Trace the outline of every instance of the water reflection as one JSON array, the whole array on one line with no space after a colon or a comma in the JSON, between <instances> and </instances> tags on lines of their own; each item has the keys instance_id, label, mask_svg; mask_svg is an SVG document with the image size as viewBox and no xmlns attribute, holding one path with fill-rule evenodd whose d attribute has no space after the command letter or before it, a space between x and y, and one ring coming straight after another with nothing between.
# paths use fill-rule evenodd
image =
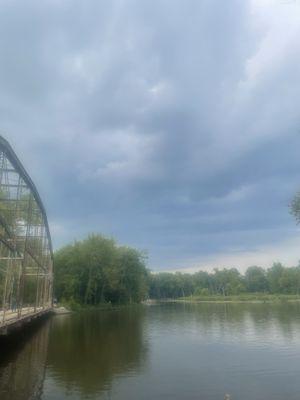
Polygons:
<instances>
[{"instance_id":1,"label":"water reflection","mask_svg":"<svg viewBox=\"0 0 300 400\"><path fill-rule=\"evenodd\" d=\"M146 360L148 350L144 335L144 307L134 307L133 308L110 311L81 313L77 315L56 318L53 320L52 333L50 337L47 375L59 385L66 394L91 396L96 393L109 390L113 377L137 373L142 370Z\"/></svg>"},{"instance_id":2,"label":"water reflection","mask_svg":"<svg viewBox=\"0 0 300 400\"><path fill-rule=\"evenodd\" d=\"M171 304L162 304L152 308L151 313L151 318L159 325L161 329L181 331L189 334L194 330L206 340L213 337L221 336L223 340L229 340L241 338L250 342L253 338L257 343L261 340L274 341L289 342L293 341L300 342L300 303L276 303L272 304L268 303L263 304L259 303L255 304L227 303Z\"/></svg>"},{"instance_id":3,"label":"water reflection","mask_svg":"<svg viewBox=\"0 0 300 400\"><path fill-rule=\"evenodd\" d=\"M18 338L2 339L0 343L0 400L16 400L39 399L41 398L45 373L48 343L49 329L49 320L43 322L42 326L34 327L31 331L20 334Z\"/></svg>"},{"instance_id":4,"label":"water reflection","mask_svg":"<svg viewBox=\"0 0 300 400\"><path fill-rule=\"evenodd\" d=\"M152 359L157 371L150 377L161 390L151 389L151 395L155 398L173 397L173 399L195 399L215 400L224 398L225 393L230 393L233 399L254 400L299 399L300 383L298 378L300 371L300 308L298 303L289 304L175 304L159 306L150 310ZM131 393L132 398L136 398L136 393ZM159 376L165 377L162 381ZM126 390L125 383L122 389ZM165 382L169 383L167 389ZM122 398L120 393L118 399Z\"/></svg>"},{"instance_id":5,"label":"water reflection","mask_svg":"<svg viewBox=\"0 0 300 400\"><path fill-rule=\"evenodd\" d=\"M18 347L4 353L0 342L0 400L63 400L96 399L131 400L135 399L216 400L224 398L225 393L230 393L233 399L254 400L298 400L300 391L300 303L282 304L166 304L148 307L138 307L109 311L97 311L54 317L19 343Z\"/></svg>"}]
</instances>

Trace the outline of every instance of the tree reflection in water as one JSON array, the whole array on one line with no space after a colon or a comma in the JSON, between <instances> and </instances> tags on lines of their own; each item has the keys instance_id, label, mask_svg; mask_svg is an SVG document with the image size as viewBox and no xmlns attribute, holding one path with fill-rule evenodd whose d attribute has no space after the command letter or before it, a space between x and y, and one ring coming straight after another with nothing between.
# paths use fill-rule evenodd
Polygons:
<instances>
[{"instance_id":1,"label":"tree reflection in water","mask_svg":"<svg viewBox=\"0 0 300 400\"><path fill-rule=\"evenodd\" d=\"M246 304L174 304L166 303L149 307L136 307L102 311L96 310L54 317L20 344L18 348L4 354L0 344L0 400L50 400L109 399L120 400L143 399L197 399L218 400L224 398L225 393L230 393L232 398L247 400L284 399L295 400L299 399L300 384L298 379L300 360L299 350L300 342L300 303Z\"/></svg>"},{"instance_id":2,"label":"tree reflection in water","mask_svg":"<svg viewBox=\"0 0 300 400\"><path fill-rule=\"evenodd\" d=\"M84 397L91 396L110 389L111 383L114 377L140 370L145 362L147 354L147 345L144 339L144 313L143 308L137 307L110 311L91 311L70 315L53 317L27 335L18 338L12 342L0 345L0 400L36 400L54 395L57 389L60 394L77 394ZM43 385L45 378L47 383ZM1 350L5 348L5 353Z\"/></svg>"},{"instance_id":3,"label":"tree reflection in water","mask_svg":"<svg viewBox=\"0 0 300 400\"><path fill-rule=\"evenodd\" d=\"M49 342L49 346L47 376L53 378L56 386L58 385L62 391L68 394L90 396L110 389L111 383L114 377L127 374L141 370L145 363L148 351L144 333L144 308L138 306L112 311L94 311L81 313L70 316L62 316L54 319Z\"/></svg>"}]
</instances>

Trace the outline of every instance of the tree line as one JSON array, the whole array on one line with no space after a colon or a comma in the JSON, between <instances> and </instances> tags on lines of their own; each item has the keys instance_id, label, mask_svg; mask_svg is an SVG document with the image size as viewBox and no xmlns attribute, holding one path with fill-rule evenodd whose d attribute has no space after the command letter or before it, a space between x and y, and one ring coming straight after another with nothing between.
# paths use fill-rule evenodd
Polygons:
<instances>
[{"instance_id":1,"label":"tree line","mask_svg":"<svg viewBox=\"0 0 300 400\"><path fill-rule=\"evenodd\" d=\"M192 296L229 296L247 293L282 294L300 294L300 264L295 267L285 267L280 263L274 263L272 267L266 270L258 266L252 266L247 269L245 274L241 274L236 268L222 269L216 269L211 273L204 271L195 272L194 274L182 273L163 273L151 274L149 277L149 297L155 299L172 298L176 298Z\"/></svg>"},{"instance_id":2,"label":"tree line","mask_svg":"<svg viewBox=\"0 0 300 400\"><path fill-rule=\"evenodd\" d=\"M104 303L137 303L148 298L157 299L172 299L191 296L229 296L247 293L282 294L300 294L300 264L295 267L285 267L280 263L275 263L268 270L258 266L250 266L243 275L237 268L216 269L212 272L199 271L192 274L179 272L175 273L164 272L158 273L151 273L146 267L146 258L144 254L130 247L118 246L114 240L98 235L92 235L85 239L66 246L55 253L55 295L59 301L84 305L98 305Z\"/></svg>"}]
</instances>

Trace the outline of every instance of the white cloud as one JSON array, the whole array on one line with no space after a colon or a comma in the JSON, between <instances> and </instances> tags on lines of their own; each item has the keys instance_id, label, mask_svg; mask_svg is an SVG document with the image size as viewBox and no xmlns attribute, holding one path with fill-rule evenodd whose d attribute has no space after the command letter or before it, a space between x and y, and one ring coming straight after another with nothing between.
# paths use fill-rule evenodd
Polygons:
<instances>
[{"instance_id":1,"label":"white cloud","mask_svg":"<svg viewBox=\"0 0 300 400\"><path fill-rule=\"evenodd\" d=\"M300 260L300 254L299 250L300 246L300 230L298 230L297 235L274 245L259 246L253 251L244 251L243 249L233 248L226 252L219 254L216 256L203 257L198 260L187 260L187 267L175 269L173 271L190 272L195 272L201 270L211 271L215 268L236 268L243 272L250 266L256 265L265 268L271 267L274 262L280 262L287 266L296 266Z\"/></svg>"}]
</instances>

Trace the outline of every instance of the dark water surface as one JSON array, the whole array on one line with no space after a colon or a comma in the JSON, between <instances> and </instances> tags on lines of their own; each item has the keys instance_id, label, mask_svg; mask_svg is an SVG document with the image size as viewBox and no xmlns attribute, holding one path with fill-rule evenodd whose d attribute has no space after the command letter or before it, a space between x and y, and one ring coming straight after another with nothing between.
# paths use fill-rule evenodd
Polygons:
<instances>
[{"instance_id":1,"label":"dark water surface","mask_svg":"<svg viewBox=\"0 0 300 400\"><path fill-rule=\"evenodd\" d=\"M45 400L86 399L147 400L173 399L222 400L226 392L230 394L232 400L266 400L270 399L291 400L300 400L300 304L164 304L153 306L145 306L106 311L97 311L52 317L8 349L8 345L0 344L0 400Z\"/></svg>"}]
</instances>

